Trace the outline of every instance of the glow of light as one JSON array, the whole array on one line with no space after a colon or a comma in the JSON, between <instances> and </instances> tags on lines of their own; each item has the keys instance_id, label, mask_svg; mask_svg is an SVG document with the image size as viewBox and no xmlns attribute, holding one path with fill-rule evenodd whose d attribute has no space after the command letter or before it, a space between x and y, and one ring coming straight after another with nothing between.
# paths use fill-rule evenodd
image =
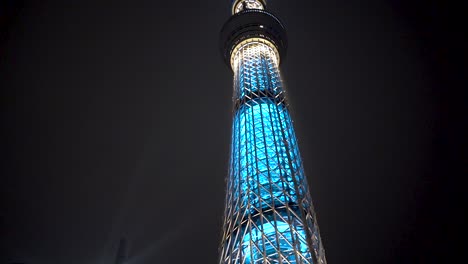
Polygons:
<instances>
[{"instance_id":1,"label":"glow of light","mask_svg":"<svg viewBox=\"0 0 468 264\"><path fill-rule=\"evenodd\" d=\"M237 252L237 260L228 263L259 263L266 258L270 261L282 260L291 263L311 263L311 254L306 241L306 232L300 219L290 214L300 214L297 208L299 198L305 195L304 189L295 185L305 179L291 117L283 100L283 89L278 67L279 55L274 45L263 39L248 39L240 43L234 48L231 59L234 76L234 99L240 102L233 117L230 175L230 191L232 195L231 213L248 214L249 218L238 224L232 234L227 236L227 243L234 245L230 252Z\"/></svg>"},{"instance_id":2,"label":"glow of light","mask_svg":"<svg viewBox=\"0 0 468 264\"><path fill-rule=\"evenodd\" d=\"M279 53L274 44L267 40L262 38L249 38L239 43L232 49L231 54L231 67L234 69L237 64L242 60L248 62L247 58L250 56L262 56L270 60L275 64L274 67L278 67L280 62L280 58Z\"/></svg>"},{"instance_id":3,"label":"glow of light","mask_svg":"<svg viewBox=\"0 0 468 264\"><path fill-rule=\"evenodd\" d=\"M274 245L276 241L276 237L279 236L279 242L282 255L290 255L287 259L289 263L296 263L295 248L292 241L295 241L299 246L299 254L307 255L308 250L305 231L302 227L296 227L294 231L292 230L290 225L282 221L277 221L275 222L268 222L262 225L257 228L253 228L244 238L242 243L243 253L246 257L246 264L257 263L263 259L263 254L267 255L269 260L278 259L277 245ZM255 247L250 244L251 240L256 246ZM263 249L261 252L258 248Z\"/></svg>"},{"instance_id":4,"label":"glow of light","mask_svg":"<svg viewBox=\"0 0 468 264\"><path fill-rule=\"evenodd\" d=\"M257 0L239 0L234 4L233 9L233 14L239 13L239 12L243 11L243 6L245 2L245 4L247 9L258 9L263 10L264 8L264 7L261 1Z\"/></svg>"}]
</instances>

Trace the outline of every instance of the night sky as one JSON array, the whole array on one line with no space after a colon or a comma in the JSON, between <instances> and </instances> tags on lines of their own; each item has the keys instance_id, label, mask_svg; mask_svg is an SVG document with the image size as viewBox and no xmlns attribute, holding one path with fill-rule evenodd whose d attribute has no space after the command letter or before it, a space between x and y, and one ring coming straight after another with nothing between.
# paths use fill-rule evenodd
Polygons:
<instances>
[{"instance_id":1,"label":"night sky","mask_svg":"<svg viewBox=\"0 0 468 264\"><path fill-rule=\"evenodd\" d=\"M4 1L0 2L1 179L0 222L0 263L51 264L112 264L121 237L127 239L130 263L217 263L224 205L225 183L228 167L231 118L232 72L222 61L218 45L219 30L230 15L228 0L182 1ZM269 0L269 10L281 18L287 28L289 40L288 54L282 64L282 73L329 264L449 263L464 250L458 242L463 213L461 176L466 176L466 133L462 128L466 121L464 109L467 101L462 92L465 88L467 60L461 27L465 19L449 1L401 1Z\"/></svg>"}]
</instances>

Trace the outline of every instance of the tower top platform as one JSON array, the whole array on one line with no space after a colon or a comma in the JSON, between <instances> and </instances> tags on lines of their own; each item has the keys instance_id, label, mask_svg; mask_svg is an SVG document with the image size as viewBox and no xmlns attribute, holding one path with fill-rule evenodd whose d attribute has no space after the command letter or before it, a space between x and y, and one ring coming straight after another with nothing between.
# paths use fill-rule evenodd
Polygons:
<instances>
[{"instance_id":1,"label":"tower top platform","mask_svg":"<svg viewBox=\"0 0 468 264\"><path fill-rule=\"evenodd\" d=\"M258 9L265 10L266 8L267 0L231 0L231 8L232 14L235 14L246 9Z\"/></svg>"},{"instance_id":2,"label":"tower top platform","mask_svg":"<svg viewBox=\"0 0 468 264\"><path fill-rule=\"evenodd\" d=\"M220 50L226 64L230 66L230 60L233 51L237 45L247 39L256 38L264 39L273 44L280 56L281 61L285 57L287 48L287 37L285 28L278 18L272 14L264 10L258 9L245 9L231 16L221 29L220 40Z\"/></svg>"}]
</instances>

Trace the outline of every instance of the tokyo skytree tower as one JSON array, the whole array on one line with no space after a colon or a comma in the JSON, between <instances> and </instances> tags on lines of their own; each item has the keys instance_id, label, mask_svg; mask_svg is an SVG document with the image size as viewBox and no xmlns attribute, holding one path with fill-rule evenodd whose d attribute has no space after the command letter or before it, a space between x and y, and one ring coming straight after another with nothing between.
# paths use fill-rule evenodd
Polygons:
<instances>
[{"instance_id":1,"label":"tokyo skytree tower","mask_svg":"<svg viewBox=\"0 0 468 264\"><path fill-rule=\"evenodd\" d=\"M280 74L279 65L286 51L287 45L286 32L281 22L273 15L266 11L266 0L233 0L232 5L232 14L221 30L220 45L225 62L231 67L234 76L233 113L231 152L224 217L223 233L220 250L220 264L243 263L313 263L326 264L325 252L321 242L318 225L305 175L291 118L288 109Z\"/></svg>"}]
</instances>

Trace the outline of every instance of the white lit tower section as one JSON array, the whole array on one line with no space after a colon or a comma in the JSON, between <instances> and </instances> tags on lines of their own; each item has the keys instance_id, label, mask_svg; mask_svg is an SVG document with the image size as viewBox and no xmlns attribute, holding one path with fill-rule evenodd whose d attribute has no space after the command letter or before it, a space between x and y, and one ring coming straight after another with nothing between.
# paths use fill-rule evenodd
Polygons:
<instances>
[{"instance_id":1,"label":"white lit tower section","mask_svg":"<svg viewBox=\"0 0 468 264\"><path fill-rule=\"evenodd\" d=\"M287 45L286 32L281 22L273 15L265 10L266 4L265 0L238 0L232 2L232 15L222 28L220 41L221 49L225 62L230 66L234 74L233 115L231 153L224 218L223 235L220 250L220 263L310 263L325 264L326 260L312 203L291 119L288 110L280 74L279 65L286 52Z\"/></svg>"}]
</instances>

